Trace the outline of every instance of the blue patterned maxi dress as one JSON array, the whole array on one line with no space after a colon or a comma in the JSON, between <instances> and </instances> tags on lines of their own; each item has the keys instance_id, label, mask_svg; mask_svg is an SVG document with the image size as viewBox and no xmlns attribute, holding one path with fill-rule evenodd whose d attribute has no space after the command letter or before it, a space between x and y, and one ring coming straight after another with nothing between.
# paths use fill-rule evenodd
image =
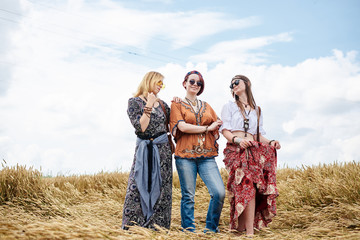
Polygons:
<instances>
[{"instance_id":1,"label":"blue patterned maxi dress","mask_svg":"<svg viewBox=\"0 0 360 240\"><path fill-rule=\"evenodd\" d=\"M160 156L160 169L162 181L160 192L160 196L154 207L154 213L147 221L144 217L140 203L140 195L135 182L134 173L135 175L134 169L136 160L136 156L135 154L129 177L123 210L122 225L123 230L128 228L126 226L138 225L144 227L153 228L154 224L169 229L171 221L172 195L172 157L170 145L167 141L166 143L157 145ZM166 121L166 117L160 104L159 106L152 111L149 124L145 132L141 132L140 120L146 103L139 97L129 98L127 112L131 122L135 129L135 134L141 138L147 138L160 135L167 132L165 123ZM162 101L165 107L167 117L169 117L170 109L166 103ZM135 152L136 154L137 147L135 147Z\"/></svg>"}]
</instances>

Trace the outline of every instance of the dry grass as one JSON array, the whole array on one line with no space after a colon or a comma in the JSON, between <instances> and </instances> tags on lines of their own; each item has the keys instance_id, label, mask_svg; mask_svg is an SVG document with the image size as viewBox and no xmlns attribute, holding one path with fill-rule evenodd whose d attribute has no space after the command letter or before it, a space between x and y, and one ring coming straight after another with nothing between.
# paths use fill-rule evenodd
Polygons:
<instances>
[{"instance_id":1,"label":"dry grass","mask_svg":"<svg viewBox=\"0 0 360 240\"><path fill-rule=\"evenodd\" d=\"M178 177L174 174L172 225L170 231L162 229L155 231L134 226L129 232L121 230L122 207L125 195L128 173L115 172L111 173L102 172L94 175L45 177L37 170L22 166L8 167L3 165L0 171L0 239L169 239L232 239L245 237L228 231L229 215L229 206L226 198L220 225L221 234L185 233L180 230L180 189ZM256 232L255 239L314 239L318 238L353 239L360 239L360 183L359 178L360 164L355 162L343 164L339 163L294 169L285 168L278 171L278 186L280 194L277 201L278 207L278 214L269 228ZM197 181L195 215L198 229L204 228L209 198L207 190L201 181ZM221 173L225 183L228 177L226 172L223 168Z\"/></svg>"}]
</instances>

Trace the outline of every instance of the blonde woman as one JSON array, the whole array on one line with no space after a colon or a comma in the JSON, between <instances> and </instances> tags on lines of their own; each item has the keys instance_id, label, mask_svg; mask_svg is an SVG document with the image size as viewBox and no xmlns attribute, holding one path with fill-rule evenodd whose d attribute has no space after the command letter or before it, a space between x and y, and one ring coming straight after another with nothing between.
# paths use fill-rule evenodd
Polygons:
<instances>
[{"instance_id":1,"label":"blonde woman","mask_svg":"<svg viewBox=\"0 0 360 240\"><path fill-rule=\"evenodd\" d=\"M227 186L230 204L230 229L234 229L240 232L246 231L247 235L254 235L254 227L259 229L268 225L276 214L276 204L275 199L278 195L276 184L276 167L277 161L276 154L276 150L281 148L279 141L274 140L270 140L264 137L265 133L263 126L263 118L260 109L256 104L251 89L251 82L246 76L240 75L236 75L231 81L230 86L234 100L224 105L221 116L223 121L220 131L228 141L226 148L224 150L224 162L229 175Z\"/></svg>"},{"instance_id":2,"label":"blonde woman","mask_svg":"<svg viewBox=\"0 0 360 240\"><path fill-rule=\"evenodd\" d=\"M154 224L169 229L171 221L172 193L172 154L167 135L167 125L170 113L170 109L166 103L158 98L157 95L162 88L164 76L157 72L148 72L143 78L134 96L128 100L128 106L127 113L134 128L137 139L134 158L129 177L125 200L123 209L122 228L127 230L129 226L136 224L143 227L154 228Z\"/></svg>"}]
</instances>

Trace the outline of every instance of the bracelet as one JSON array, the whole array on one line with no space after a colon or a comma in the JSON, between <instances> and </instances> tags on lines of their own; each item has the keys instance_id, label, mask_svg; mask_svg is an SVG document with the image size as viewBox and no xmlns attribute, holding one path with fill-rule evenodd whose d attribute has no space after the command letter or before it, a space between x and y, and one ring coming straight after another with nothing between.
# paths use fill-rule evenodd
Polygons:
<instances>
[{"instance_id":1,"label":"bracelet","mask_svg":"<svg viewBox=\"0 0 360 240\"><path fill-rule=\"evenodd\" d=\"M206 126L206 128L204 132L205 134L208 133L208 126Z\"/></svg>"},{"instance_id":2,"label":"bracelet","mask_svg":"<svg viewBox=\"0 0 360 240\"><path fill-rule=\"evenodd\" d=\"M233 144L235 144L234 139L238 136L233 136L232 141Z\"/></svg>"},{"instance_id":3,"label":"bracelet","mask_svg":"<svg viewBox=\"0 0 360 240\"><path fill-rule=\"evenodd\" d=\"M269 144L270 146L272 142L276 140L271 140L270 142L269 140Z\"/></svg>"}]
</instances>

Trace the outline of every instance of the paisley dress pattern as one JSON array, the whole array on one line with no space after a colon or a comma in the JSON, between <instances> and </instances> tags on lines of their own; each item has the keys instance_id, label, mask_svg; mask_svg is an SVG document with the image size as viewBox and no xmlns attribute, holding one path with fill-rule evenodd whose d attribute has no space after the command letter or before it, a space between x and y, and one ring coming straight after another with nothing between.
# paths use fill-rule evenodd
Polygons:
<instances>
[{"instance_id":1,"label":"paisley dress pattern","mask_svg":"<svg viewBox=\"0 0 360 240\"><path fill-rule=\"evenodd\" d=\"M125 200L123 209L122 226L123 229L128 229L127 226L138 225L143 227L154 228L154 224L169 229L171 221L172 195L172 158L171 149L168 142L163 144L157 144L160 156L160 169L162 181L160 196L154 207L154 214L147 220L144 218L140 202L140 195L135 181L134 170L136 160L136 156L135 154L129 177ZM151 114L150 122L145 132L142 132L139 120L142 116L144 107L147 104L139 97L129 98L127 112L131 122L135 129L135 134L141 138L149 138L166 132L166 117L160 104L157 108L154 108ZM171 110L170 109L167 104L163 102L166 112L168 118ZM135 151L136 153L137 148L136 146Z\"/></svg>"},{"instance_id":2,"label":"paisley dress pattern","mask_svg":"<svg viewBox=\"0 0 360 240\"><path fill-rule=\"evenodd\" d=\"M254 225L255 228L260 229L267 226L272 220L271 220L276 214L276 204L275 200L278 195L278 191L276 185L276 170L277 162L276 149L266 144L254 141L252 141L253 145L246 150L237 145L227 143L227 146L224 150L224 162L229 175L228 183L227 184L228 196L230 203L230 229L236 229L238 226L238 218L251 200L256 196L256 201Z\"/></svg>"}]
</instances>

